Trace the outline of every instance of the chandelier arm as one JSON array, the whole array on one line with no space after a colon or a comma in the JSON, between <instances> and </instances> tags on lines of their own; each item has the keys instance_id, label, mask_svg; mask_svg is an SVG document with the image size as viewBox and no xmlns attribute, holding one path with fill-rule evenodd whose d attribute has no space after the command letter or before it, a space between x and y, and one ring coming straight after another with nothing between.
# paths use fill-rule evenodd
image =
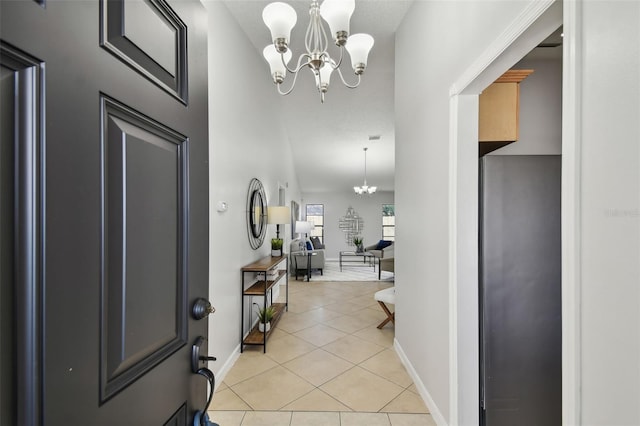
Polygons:
<instances>
[{"instance_id":1,"label":"chandelier arm","mask_svg":"<svg viewBox=\"0 0 640 426\"><path fill-rule=\"evenodd\" d=\"M277 89L279 94L285 96L291 93L295 87L298 75L298 70L299 72L300 68L308 64L310 62L305 62L307 63L298 66L297 71L293 72L294 76L291 86L287 91L283 92L281 89L281 84L277 84ZM301 55L298 62L300 63L301 59L306 55Z\"/></svg>"},{"instance_id":2,"label":"chandelier arm","mask_svg":"<svg viewBox=\"0 0 640 426\"><path fill-rule=\"evenodd\" d=\"M354 89L358 87L360 85L361 81L361 75L357 75L357 83L353 85L348 84L345 80L342 73L340 68L336 68L336 70L338 73L340 77L340 78L345 86L350 89Z\"/></svg>"},{"instance_id":3,"label":"chandelier arm","mask_svg":"<svg viewBox=\"0 0 640 426\"><path fill-rule=\"evenodd\" d=\"M337 63L332 59L329 61L331 65L334 70L338 70L341 65L343 58L344 47L342 46L340 46L340 55L339 59ZM327 56L329 56L328 54L327 52Z\"/></svg>"},{"instance_id":4,"label":"chandelier arm","mask_svg":"<svg viewBox=\"0 0 640 426\"><path fill-rule=\"evenodd\" d=\"M308 54L301 54L298 59L298 62L295 69L290 69L284 60L284 54L281 55L281 56L283 64L288 72L292 73L293 74L297 74L300 69L305 66L310 64L311 58ZM303 64L301 64L301 62L304 57L308 57L308 61Z\"/></svg>"}]
</instances>

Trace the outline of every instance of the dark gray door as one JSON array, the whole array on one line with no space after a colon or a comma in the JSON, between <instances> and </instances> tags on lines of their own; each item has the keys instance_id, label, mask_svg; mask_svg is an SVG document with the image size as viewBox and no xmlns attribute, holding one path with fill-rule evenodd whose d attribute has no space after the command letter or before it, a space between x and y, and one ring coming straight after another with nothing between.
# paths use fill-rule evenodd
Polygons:
<instances>
[{"instance_id":1,"label":"dark gray door","mask_svg":"<svg viewBox=\"0 0 640 426\"><path fill-rule=\"evenodd\" d=\"M8 217L0 204L2 235L2 314L0 325L3 340L2 367L16 370L13 381L2 379L0 404L15 407L2 421L23 425L184 425L190 423L195 411L205 406L206 380L191 373L190 348L198 336L207 336L207 320L194 320L188 313L195 298L208 296L208 195L206 13L199 1L129 0L25 0L0 2L0 31L2 75L2 147L0 183L4 205L5 195L14 205L15 217ZM15 298L15 315L5 319L5 296ZM12 270L5 265L5 248L13 246ZM5 354L5 336L15 341L15 350ZM9 149L15 150L13 165L2 160ZM5 396L5 389L15 389L15 402ZM4 124L8 120L16 125L7 131ZM10 238L5 232L10 226L16 230ZM14 180L6 189L7 176Z\"/></svg>"},{"instance_id":2,"label":"dark gray door","mask_svg":"<svg viewBox=\"0 0 640 426\"><path fill-rule=\"evenodd\" d=\"M484 156L481 161L480 279L481 319L481 385L482 399L481 416L484 426L548 426L561 424L561 260L560 195L561 161L559 156Z\"/></svg>"},{"instance_id":3,"label":"dark gray door","mask_svg":"<svg viewBox=\"0 0 640 426\"><path fill-rule=\"evenodd\" d=\"M0 417L0 426L16 424L16 405L15 400L16 378L15 371L16 341L15 337L14 286L15 277L14 272L14 220L15 194L14 187L15 181L13 136L15 132L13 106L15 79L12 71L0 65L0 132L0 284Z\"/></svg>"}]
</instances>

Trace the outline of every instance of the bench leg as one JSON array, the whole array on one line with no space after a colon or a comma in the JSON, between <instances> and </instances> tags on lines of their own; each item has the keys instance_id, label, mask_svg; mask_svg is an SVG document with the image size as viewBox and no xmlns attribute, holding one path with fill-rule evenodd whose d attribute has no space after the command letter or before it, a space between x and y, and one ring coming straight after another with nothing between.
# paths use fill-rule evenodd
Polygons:
<instances>
[{"instance_id":1,"label":"bench leg","mask_svg":"<svg viewBox=\"0 0 640 426\"><path fill-rule=\"evenodd\" d=\"M395 323L395 313L392 313L383 302L379 301L378 302L379 304L388 317L380 323L377 327L379 329L383 328L390 320L394 325Z\"/></svg>"}]
</instances>

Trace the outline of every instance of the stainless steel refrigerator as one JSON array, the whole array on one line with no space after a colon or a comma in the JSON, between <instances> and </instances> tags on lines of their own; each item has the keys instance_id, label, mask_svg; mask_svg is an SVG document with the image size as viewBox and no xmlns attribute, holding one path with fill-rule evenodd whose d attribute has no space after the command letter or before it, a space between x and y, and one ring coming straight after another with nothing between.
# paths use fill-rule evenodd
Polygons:
<instances>
[{"instance_id":1,"label":"stainless steel refrigerator","mask_svg":"<svg viewBox=\"0 0 640 426\"><path fill-rule=\"evenodd\" d=\"M479 247L480 275L480 412L481 424L489 426L546 426L561 425L561 225L561 160L560 156L485 156L480 159L480 231Z\"/></svg>"}]
</instances>

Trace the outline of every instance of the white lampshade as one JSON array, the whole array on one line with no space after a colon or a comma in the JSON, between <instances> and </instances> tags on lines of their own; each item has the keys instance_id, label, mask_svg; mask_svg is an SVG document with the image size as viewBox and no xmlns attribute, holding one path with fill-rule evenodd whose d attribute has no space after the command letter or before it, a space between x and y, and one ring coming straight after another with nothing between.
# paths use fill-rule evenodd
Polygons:
<instances>
[{"instance_id":1,"label":"white lampshade","mask_svg":"<svg viewBox=\"0 0 640 426\"><path fill-rule=\"evenodd\" d=\"M269 206L267 210L267 224L289 224L291 216L290 215L290 211L289 207L285 206Z\"/></svg>"},{"instance_id":2,"label":"white lampshade","mask_svg":"<svg viewBox=\"0 0 640 426\"><path fill-rule=\"evenodd\" d=\"M265 59L268 63L270 67L270 71L272 76L275 74L280 74L284 78L286 75L286 68L282 61L281 54L278 52L273 44L270 44L265 47L263 51L263 55ZM291 50L287 50L284 54L284 61L288 64L292 56Z\"/></svg>"},{"instance_id":3,"label":"white lampshade","mask_svg":"<svg viewBox=\"0 0 640 426\"><path fill-rule=\"evenodd\" d=\"M319 86L321 81L323 85L329 86L330 82L330 78L333 71L333 67L330 64L326 63L321 67L319 72L320 74L320 80L316 74L316 84L318 88Z\"/></svg>"},{"instance_id":4,"label":"white lampshade","mask_svg":"<svg viewBox=\"0 0 640 426\"><path fill-rule=\"evenodd\" d=\"M328 24L332 35L335 40L336 34L341 31L349 32L349 22L355 8L355 0L325 0L320 7L320 13L322 17Z\"/></svg>"},{"instance_id":5,"label":"white lampshade","mask_svg":"<svg viewBox=\"0 0 640 426\"><path fill-rule=\"evenodd\" d=\"M295 10L287 4L282 2L275 2L266 6L263 10L263 20L265 24L270 30L273 42L274 41L279 38L283 38L288 42L292 28L294 27L297 21L297 16Z\"/></svg>"},{"instance_id":6,"label":"white lampshade","mask_svg":"<svg viewBox=\"0 0 640 426\"><path fill-rule=\"evenodd\" d=\"M298 233L309 233L314 227L312 223L311 222L301 221L296 221L295 228L295 232Z\"/></svg>"},{"instance_id":7,"label":"white lampshade","mask_svg":"<svg viewBox=\"0 0 640 426\"><path fill-rule=\"evenodd\" d=\"M363 64L366 68L369 53L374 44L374 40L373 37L367 34L356 34L349 36L345 46L350 55L353 68L356 69L359 64Z\"/></svg>"}]
</instances>

